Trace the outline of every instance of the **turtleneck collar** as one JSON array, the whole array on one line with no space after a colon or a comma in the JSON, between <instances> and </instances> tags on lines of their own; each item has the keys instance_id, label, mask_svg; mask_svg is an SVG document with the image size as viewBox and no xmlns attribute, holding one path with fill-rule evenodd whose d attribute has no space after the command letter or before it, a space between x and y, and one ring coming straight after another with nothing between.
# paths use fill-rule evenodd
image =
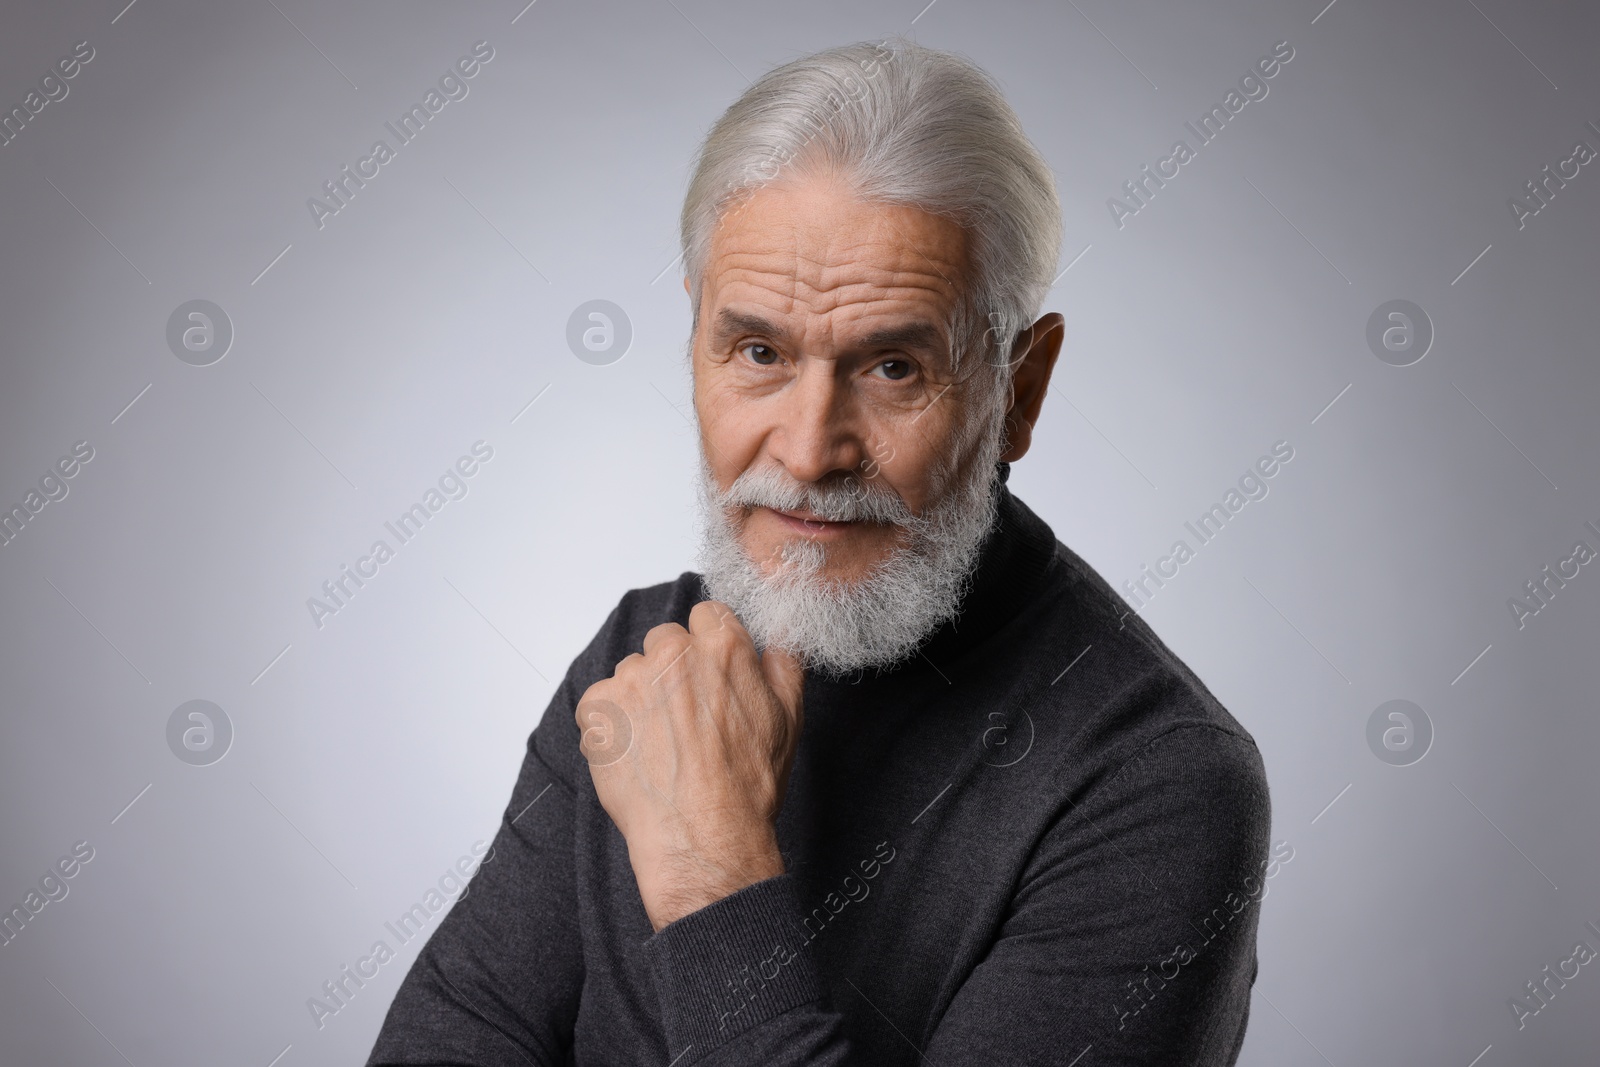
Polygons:
<instances>
[{"instance_id":1,"label":"turtleneck collar","mask_svg":"<svg viewBox=\"0 0 1600 1067\"><path fill-rule=\"evenodd\" d=\"M983 540L969 587L956 612L926 639L918 651L891 667L881 670L866 669L842 679L807 673L807 693L845 695L874 688L889 681L955 660L1006 622L1042 591L1041 582L1054 556L1057 540L1051 528L1006 487L1011 465L1002 461L994 490L998 498L996 520Z\"/></svg>"}]
</instances>

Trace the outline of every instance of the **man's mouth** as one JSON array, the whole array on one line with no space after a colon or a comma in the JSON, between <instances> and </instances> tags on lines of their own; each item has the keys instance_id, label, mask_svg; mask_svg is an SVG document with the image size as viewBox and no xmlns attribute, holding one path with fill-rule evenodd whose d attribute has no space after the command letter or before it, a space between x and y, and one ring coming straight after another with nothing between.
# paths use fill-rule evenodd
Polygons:
<instances>
[{"instance_id":1,"label":"man's mouth","mask_svg":"<svg viewBox=\"0 0 1600 1067\"><path fill-rule=\"evenodd\" d=\"M813 537L826 537L840 535L862 524L855 521L832 521L823 519L807 509L785 510L764 508L797 533Z\"/></svg>"}]
</instances>

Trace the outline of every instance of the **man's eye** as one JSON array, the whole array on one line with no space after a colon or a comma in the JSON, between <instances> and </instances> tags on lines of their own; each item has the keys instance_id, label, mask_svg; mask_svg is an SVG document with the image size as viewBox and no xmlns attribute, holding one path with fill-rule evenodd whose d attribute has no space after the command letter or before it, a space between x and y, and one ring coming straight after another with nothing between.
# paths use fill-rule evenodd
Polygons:
<instances>
[{"instance_id":1,"label":"man's eye","mask_svg":"<svg viewBox=\"0 0 1600 1067\"><path fill-rule=\"evenodd\" d=\"M749 353L752 361L759 365L769 366L778 361L778 353L772 347L758 343L743 345L738 351Z\"/></svg>"},{"instance_id":2,"label":"man's eye","mask_svg":"<svg viewBox=\"0 0 1600 1067\"><path fill-rule=\"evenodd\" d=\"M881 370L885 378L896 381L901 380L908 376L912 370L911 362L904 360L892 359L883 361L876 365L875 371Z\"/></svg>"}]
</instances>

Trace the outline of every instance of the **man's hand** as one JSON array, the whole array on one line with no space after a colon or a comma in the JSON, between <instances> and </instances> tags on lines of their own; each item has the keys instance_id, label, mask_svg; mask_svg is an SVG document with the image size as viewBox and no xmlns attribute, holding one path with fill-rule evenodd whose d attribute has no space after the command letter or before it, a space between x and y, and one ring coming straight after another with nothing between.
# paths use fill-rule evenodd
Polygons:
<instances>
[{"instance_id":1,"label":"man's hand","mask_svg":"<svg viewBox=\"0 0 1600 1067\"><path fill-rule=\"evenodd\" d=\"M577 704L576 719L583 732L581 744L601 803L623 834L645 909L656 930L745 886L784 873L774 827L802 727L803 669L791 655L773 647L758 655L750 635L726 605L705 600L691 610L688 629L670 622L649 630L642 649L620 661L612 677L592 684Z\"/></svg>"}]
</instances>

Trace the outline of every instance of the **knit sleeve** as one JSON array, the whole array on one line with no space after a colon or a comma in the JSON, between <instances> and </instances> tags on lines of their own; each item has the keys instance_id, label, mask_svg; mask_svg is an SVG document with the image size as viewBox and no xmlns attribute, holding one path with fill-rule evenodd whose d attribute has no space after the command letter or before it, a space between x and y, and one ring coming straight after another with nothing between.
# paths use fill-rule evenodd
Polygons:
<instances>
[{"instance_id":1,"label":"knit sleeve","mask_svg":"<svg viewBox=\"0 0 1600 1067\"><path fill-rule=\"evenodd\" d=\"M1264 765L1252 740L1212 725L1187 724L1173 726L1141 747L1103 781L1069 803L1035 851L996 943L958 992L925 1053L934 1062L1003 1062L1016 1065L1068 1064L1079 1056L1096 1066L1162 1064L1224 1067L1235 1062L1243 1041L1256 969L1255 947L1259 905L1286 856L1269 850L1270 809Z\"/></svg>"},{"instance_id":2,"label":"knit sleeve","mask_svg":"<svg viewBox=\"0 0 1600 1067\"><path fill-rule=\"evenodd\" d=\"M1034 852L992 949L961 986L919 1053L923 1063L1041 1065L1193 1064L1232 1065L1243 1038L1255 968L1257 905L1283 856L1267 852L1270 816L1264 767L1252 741L1210 725L1178 725L1145 744L1081 796L1066 801ZM747 887L662 929L648 943L670 1049L681 1067L854 1067L865 1062L845 1035L844 1019L823 991L809 952L787 953L778 932L796 928L803 915L786 875ZM760 992L731 1000L724 990L742 985ZM728 1003L742 1005L730 1018Z\"/></svg>"},{"instance_id":3,"label":"knit sleeve","mask_svg":"<svg viewBox=\"0 0 1600 1067\"><path fill-rule=\"evenodd\" d=\"M528 741L525 757L491 848L466 889L429 938L396 993L366 1065L371 1066L470 1064L479 1067L541 1067L569 1062L584 971L575 884L574 835L575 786L559 756L561 730L571 728L577 701L590 683L610 672L609 656L626 598L569 669Z\"/></svg>"}]
</instances>

